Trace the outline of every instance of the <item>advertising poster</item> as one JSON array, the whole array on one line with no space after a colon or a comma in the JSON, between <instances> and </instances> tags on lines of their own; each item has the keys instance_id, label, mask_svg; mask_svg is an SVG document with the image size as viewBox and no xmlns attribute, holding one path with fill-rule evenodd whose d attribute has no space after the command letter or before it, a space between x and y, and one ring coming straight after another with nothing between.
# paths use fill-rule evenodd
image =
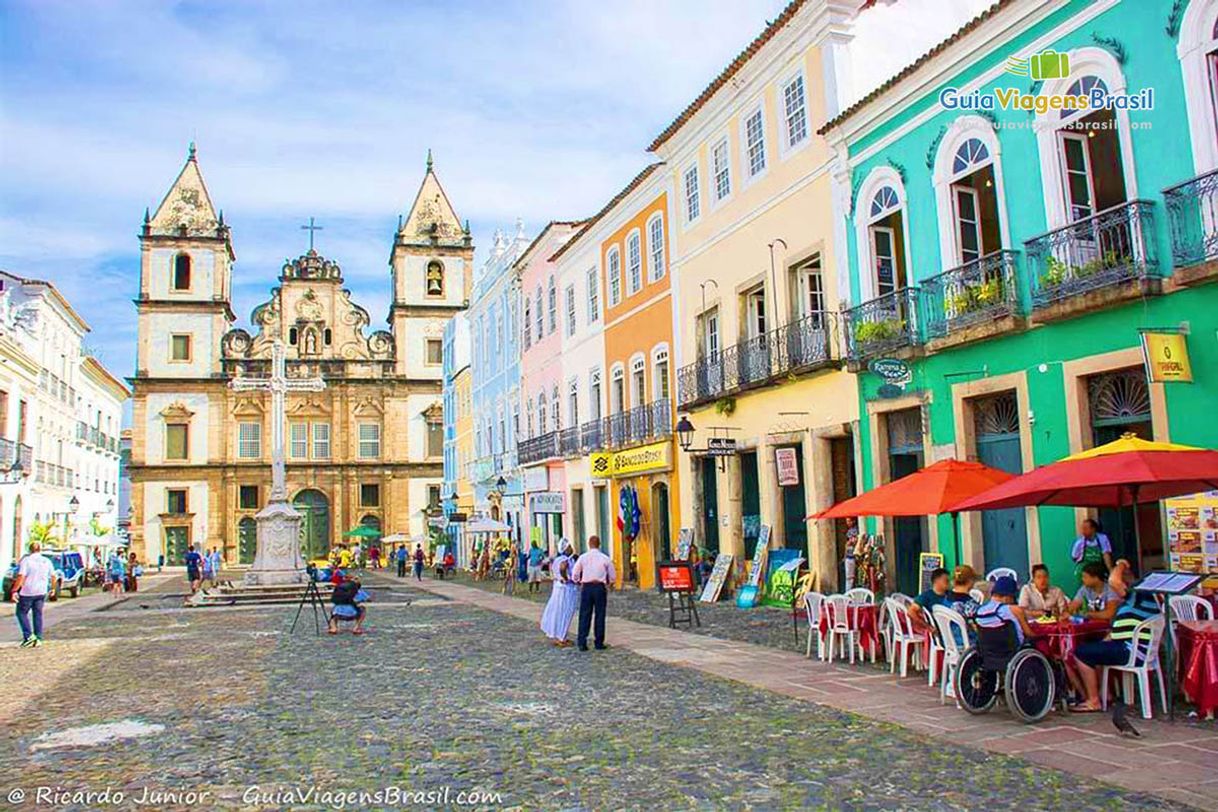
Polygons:
<instances>
[{"instance_id":1,"label":"advertising poster","mask_svg":"<svg viewBox=\"0 0 1218 812\"><path fill-rule=\"evenodd\" d=\"M716 558L714 567L700 597L701 602L713 602L717 601L723 586L732 569L734 557L731 553L720 553Z\"/></svg>"},{"instance_id":2,"label":"advertising poster","mask_svg":"<svg viewBox=\"0 0 1218 812\"><path fill-rule=\"evenodd\" d=\"M1218 491L1207 491L1164 501L1167 531L1169 569L1176 571L1209 575L1203 585L1210 588L1218 588Z\"/></svg>"}]
</instances>

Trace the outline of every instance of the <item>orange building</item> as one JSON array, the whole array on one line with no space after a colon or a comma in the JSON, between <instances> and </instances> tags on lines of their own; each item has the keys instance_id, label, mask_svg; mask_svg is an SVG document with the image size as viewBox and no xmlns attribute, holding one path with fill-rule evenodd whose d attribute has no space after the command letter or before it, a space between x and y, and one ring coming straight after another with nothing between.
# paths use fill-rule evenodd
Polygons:
<instances>
[{"instance_id":1,"label":"orange building","mask_svg":"<svg viewBox=\"0 0 1218 812\"><path fill-rule=\"evenodd\" d=\"M655 585L655 562L673 557L679 513L677 473L675 467L673 392L673 303L669 254L669 193L663 188L665 173L653 172L615 207L608 237L600 244L600 262L605 300L605 369L607 373L607 451L594 455L593 472L610 478L613 516L611 544L606 545L619 570L619 582L649 588ZM624 514L638 516L626 529ZM627 506L623 508L623 492L627 494Z\"/></svg>"}]
</instances>

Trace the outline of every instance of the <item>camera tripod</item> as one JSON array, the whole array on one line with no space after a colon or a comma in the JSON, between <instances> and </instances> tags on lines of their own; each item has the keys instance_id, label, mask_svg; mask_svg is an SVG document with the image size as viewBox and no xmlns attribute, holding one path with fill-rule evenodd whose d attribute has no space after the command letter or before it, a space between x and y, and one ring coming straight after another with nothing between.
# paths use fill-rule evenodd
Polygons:
<instances>
[{"instance_id":1,"label":"camera tripod","mask_svg":"<svg viewBox=\"0 0 1218 812\"><path fill-rule=\"evenodd\" d=\"M307 568L307 583L298 605L297 611L290 630L290 634L294 633L297 623L306 603L312 605L316 633L319 637L321 633L321 619L325 614L325 608L316 582L316 567L310 564Z\"/></svg>"}]
</instances>

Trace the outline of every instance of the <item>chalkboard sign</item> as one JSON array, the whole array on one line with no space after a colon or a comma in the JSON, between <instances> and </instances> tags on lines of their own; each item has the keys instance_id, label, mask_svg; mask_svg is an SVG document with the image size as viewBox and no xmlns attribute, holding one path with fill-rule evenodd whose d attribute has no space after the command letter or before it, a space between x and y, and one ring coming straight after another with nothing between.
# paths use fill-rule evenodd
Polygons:
<instances>
[{"instance_id":1,"label":"chalkboard sign","mask_svg":"<svg viewBox=\"0 0 1218 812\"><path fill-rule=\"evenodd\" d=\"M694 534L692 528L680 528L678 535L677 546L675 560L682 561L689 561L692 547Z\"/></svg>"},{"instance_id":2,"label":"chalkboard sign","mask_svg":"<svg viewBox=\"0 0 1218 812\"><path fill-rule=\"evenodd\" d=\"M943 567L943 555L938 553L920 553L919 558L919 592L925 591L931 587L931 573L936 569Z\"/></svg>"},{"instance_id":3,"label":"chalkboard sign","mask_svg":"<svg viewBox=\"0 0 1218 812\"><path fill-rule=\"evenodd\" d=\"M714 567L700 596L701 602L713 602L717 601L723 586L731 571L734 557L729 553L720 553L716 558Z\"/></svg>"}]
</instances>

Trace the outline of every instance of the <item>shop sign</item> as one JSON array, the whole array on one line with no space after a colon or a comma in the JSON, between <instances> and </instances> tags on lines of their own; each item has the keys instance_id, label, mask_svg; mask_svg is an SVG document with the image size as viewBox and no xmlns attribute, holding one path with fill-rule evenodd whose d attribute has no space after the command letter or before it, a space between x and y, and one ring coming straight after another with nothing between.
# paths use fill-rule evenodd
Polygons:
<instances>
[{"instance_id":1,"label":"shop sign","mask_svg":"<svg viewBox=\"0 0 1218 812\"><path fill-rule=\"evenodd\" d=\"M593 478L618 477L626 477L656 471L664 471L671 469L671 444L668 440L614 453L602 452L591 455L591 473Z\"/></svg>"},{"instance_id":2,"label":"shop sign","mask_svg":"<svg viewBox=\"0 0 1218 812\"><path fill-rule=\"evenodd\" d=\"M525 492L544 491L549 490L549 469L545 466L535 467L523 469L523 483Z\"/></svg>"},{"instance_id":3,"label":"shop sign","mask_svg":"<svg viewBox=\"0 0 1218 812\"><path fill-rule=\"evenodd\" d=\"M530 509L535 514L558 514L565 513L565 496L563 492L546 491L530 495Z\"/></svg>"},{"instance_id":4,"label":"shop sign","mask_svg":"<svg viewBox=\"0 0 1218 812\"><path fill-rule=\"evenodd\" d=\"M904 360L893 358L878 358L872 360L868 366L869 371L878 376L882 381L876 392L877 397L884 399L891 399L899 397L904 394L906 386L912 381L912 374L909 366Z\"/></svg>"},{"instance_id":5,"label":"shop sign","mask_svg":"<svg viewBox=\"0 0 1218 812\"><path fill-rule=\"evenodd\" d=\"M1141 334L1142 349L1149 382L1153 383L1170 382L1192 382L1193 378L1187 344L1186 334L1172 331L1163 331L1159 332L1144 330Z\"/></svg>"},{"instance_id":6,"label":"shop sign","mask_svg":"<svg viewBox=\"0 0 1218 812\"><path fill-rule=\"evenodd\" d=\"M714 457L723 456L731 456L737 454L737 442L735 438L721 437L712 437L708 439L707 450L707 454Z\"/></svg>"},{"instance_id":7,"label":"shop sign","mask_svg":"<svg viewBox=\"0 0 1218 812\"><path fill-rule=\"evenodd\" d=\"M467 514L454 512L449 514L448 519L450 523L467 523Z\"/></svg>"},{"instance_id":8,"label":"shop sign","mask_svg":"<svg viewBox=\"0 0 1218 812\"><path fill-rule=\"evenodd\" d=\"M775 459L779 486L797 486L800 482L797 454L795 447L781 447L775 449Z\"/></svg>"}]
</instances>

